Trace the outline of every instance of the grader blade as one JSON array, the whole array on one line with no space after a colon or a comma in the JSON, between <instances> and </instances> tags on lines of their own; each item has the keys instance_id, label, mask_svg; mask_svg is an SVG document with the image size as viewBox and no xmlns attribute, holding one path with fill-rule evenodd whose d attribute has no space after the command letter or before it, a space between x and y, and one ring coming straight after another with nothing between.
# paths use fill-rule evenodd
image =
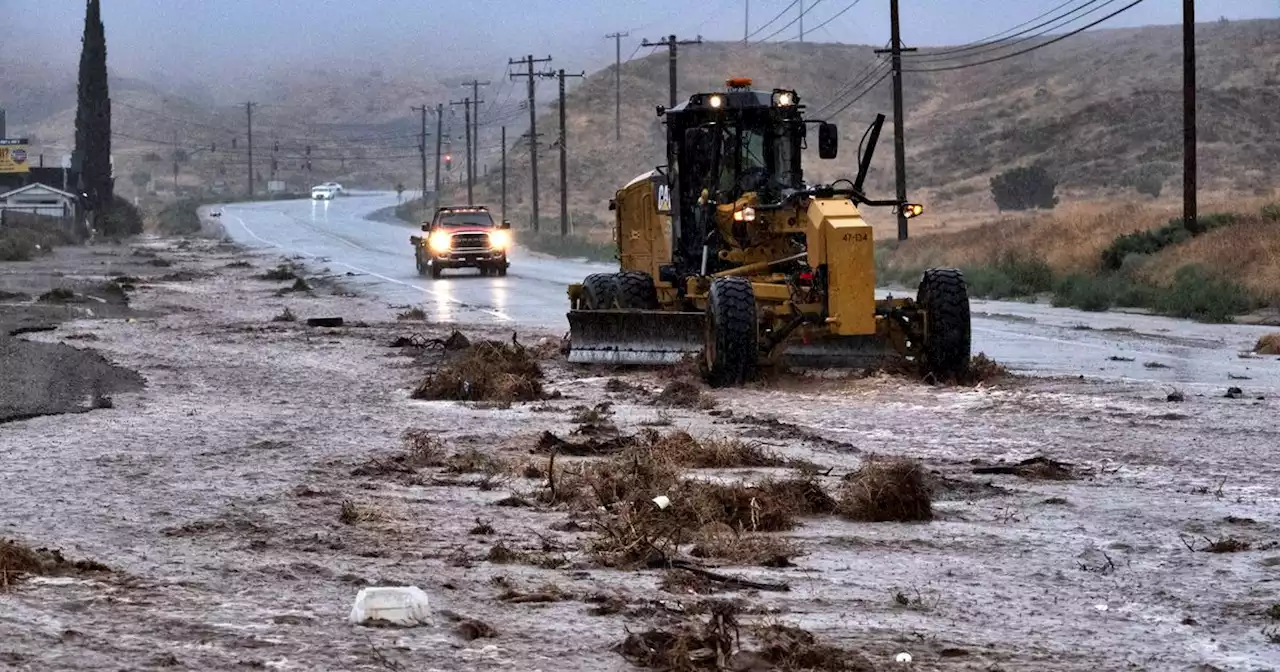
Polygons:
<instances>
[{"instance_id":1,"label":"grader blade","mask_svg":"<svg viewBox=\"0 0 1280 672\"><path fill-rule=\"evenodd\" d=\"M574 363L598 363L636 365L655 365L679 363L686 355L695 355L701 351L703 346L705 315L701 312L684 312L652 310L574 310L568 313L570 328L570 348L568 361Z\"/></svg>"},{"instance_id":2,"label":"grader blade","mask_svg":"<svg viewBox=\"0 0 1280 672\"><path fill-rule=\"evenodd\" d=\"M819 369L826 368L846 368L859 369L880 367L899 358L898 353L884 340L868 336L828 336L805 343L799 340L785 342L781 353L781 359L786 365L799 368Z\"/></svg>"}]
</instances>

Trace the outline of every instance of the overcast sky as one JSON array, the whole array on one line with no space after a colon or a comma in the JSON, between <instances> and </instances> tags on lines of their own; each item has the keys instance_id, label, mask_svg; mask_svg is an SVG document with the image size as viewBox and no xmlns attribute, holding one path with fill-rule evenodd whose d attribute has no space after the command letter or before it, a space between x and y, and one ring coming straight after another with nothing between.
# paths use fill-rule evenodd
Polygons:
<instances>
[{"instance_id":1,"label":"overcast sky","mask_svg":"<svg viewBox=\"0 0 1280 672\"><path fill-rule=\"evenodd\" d=\"M554 66L591 71L612 61L614 45L603 36L612 31L631 31L623 44L623 58L633 54L641 38L658 39L666 33L709 39L742 39L745 5L749 1L752 31L792 4L790 0L454 0L446 2L430 0L102 0L112 68L122 74L149 76L161 71L176 79L214 77L224 82L245 69L270 70L340 64L354 68L381 67L391 72L430 67L492 77L502 76L508 58L528 54L556 56ZM1061 0L902 0L903 40L914 46L953 44L981 39L1064 4ZM4 59L25 53L41 60L76 60L83 21L83 0L0 0L0 18L6 30ZM816 27L850 5L853 0L802 0L811 11L804 19L809 40L881 44L888 40L888 0L862 0L821 28ZM1200 21L1280 17L1280 0L1197 0ZM1181 19L1181 1L1147 0L1104 25L1114 26L1178 23ZM756 36L761 39L792 20L799 10L795 9ZM1100 17L1131 0L1110 0L1113 4L1091 16ZM774 39L794 37L799 25L794 25Z\"/></svg>"}]
</instances>

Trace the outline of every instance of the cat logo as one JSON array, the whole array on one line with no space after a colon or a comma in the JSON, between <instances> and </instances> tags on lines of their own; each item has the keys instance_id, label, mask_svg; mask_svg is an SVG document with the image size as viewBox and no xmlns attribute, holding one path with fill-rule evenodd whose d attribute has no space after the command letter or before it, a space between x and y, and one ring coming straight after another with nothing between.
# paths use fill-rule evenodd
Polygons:
<instances>
[{"instance_id":1,"label":"cat logo","mask_svg":"<svg viewBox=\"0 0 1280 672\"><path fill-rule=\"evenodd\" d=\"M671 201L670 186L664 183L657 184L657 211L660 213L671 213Z\"/></svg>"}]
</instances>

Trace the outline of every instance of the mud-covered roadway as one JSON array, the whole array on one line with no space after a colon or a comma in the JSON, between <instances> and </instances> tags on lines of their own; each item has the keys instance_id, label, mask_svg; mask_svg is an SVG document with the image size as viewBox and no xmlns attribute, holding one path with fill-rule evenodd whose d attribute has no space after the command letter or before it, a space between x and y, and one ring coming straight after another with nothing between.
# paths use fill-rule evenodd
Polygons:
<instances>
[{"instance_id":1,"label":"mud-covered roadway","mask_svg":"<svg viewBox=\"0 0 1280 672\"><path fill-rule=\"evenodd\" d=\"M1277 502L1276 357L1246 356L1246 331L1158 321L1169 333L1111 330L1148 319L1100 315L1088 330L1071 315L1039 309L1044 319L992 318L979 324L1015 339L1051 331L1045 349L1091 347L1076 375L1015 375L968 386L930 387L901 374L784 376L745 389L707 390L689 407L658 405L666 374L573 367L561 361L554 346L562 329L498 321L457 325L410 319L409 303L432 315L432 303L382 297L368 276L328 259L282 259L279 250L246 251L213 242L149 241L136 244L172 264L147 274L134 267L127 314L86 315L74 304L48 329L5 338L93 349L146 384L81 413L46 415L0 424L0 537L103 564L8 576L0 584L0 665L20 669L553 670L635 670L615 647L631 633L705 622L711 599L733 601L743 628L785 622L880 669L1272 669L1280 661ZM594 553L590 514L540 502L547 454L535 451L545 431L569 439L602 401L602 414L620 436L681 430L699 438L736 436L781 456L811 462L831 489L874 454L919 458L929 474L934 519L923 522L857 522L838 515L808 516L786 533L796 552L781 567L701 559L713 571L790 590L684 589L666 570L604 568ZM456 325L474 341L517 339L538 351L548 400L507 405L414 400L409 393L441 360L428 339L448 337ZM433 623L410 630L353 626L345 620L358 589L370 585L418 585L432 597ZM6 290L43 271L50 283L106 280L135 258L128 248L60 251L54 258L3 266ZM514 468L391 468L410 428L440 439L449 453ZM687 471L705 478L756 479L792 470L784 467ZM260 276L285 261L300 264L306 288ZM1054 461L1049 472L1010 468L1035 456ZM307 318L338 316L345 322L337 328L307 326ZM32 309L34 299L10 298L5 314ZM977 336L998 361L1000 336Z\"/></svg>"}]
</instances>

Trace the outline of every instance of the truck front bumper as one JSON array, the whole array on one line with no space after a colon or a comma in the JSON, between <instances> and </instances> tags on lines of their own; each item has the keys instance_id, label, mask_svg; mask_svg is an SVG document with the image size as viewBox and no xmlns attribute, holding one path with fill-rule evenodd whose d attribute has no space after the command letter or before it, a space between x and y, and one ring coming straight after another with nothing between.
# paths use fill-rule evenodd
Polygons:
<instances>
[{"instance_id":1,"label":"truck front bumper","mask_svg":"<svg viewBox=\"0 0 1280 672\"><path fill-rule=\"evenodd\" d=\"M427 258L428 264L442 268L461 268L486 266L491 267L510 266L505 251L467 251L463 250L437 254L429 254Z\"/></svg>"}]
</instances>

